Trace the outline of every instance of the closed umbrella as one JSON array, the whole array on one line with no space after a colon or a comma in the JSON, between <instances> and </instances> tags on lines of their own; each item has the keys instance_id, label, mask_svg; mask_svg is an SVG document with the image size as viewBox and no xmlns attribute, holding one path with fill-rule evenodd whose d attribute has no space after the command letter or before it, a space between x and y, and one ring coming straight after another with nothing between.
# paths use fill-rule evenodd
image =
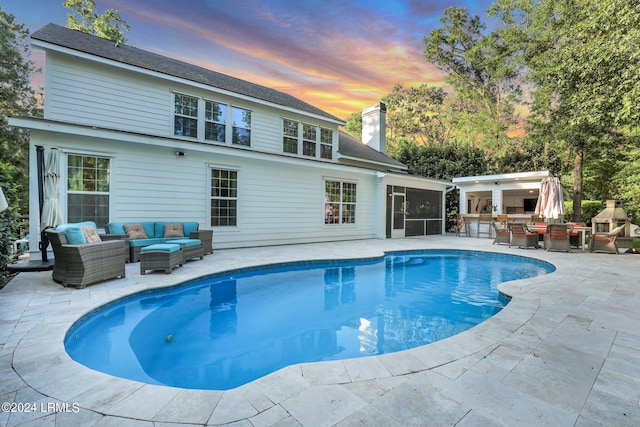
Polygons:
<instances>
[{"instance_id":1,"label":"closed umbrella","mask_svg":"<svg viewBox=\"0 0 640 427\"><path fill-rule=\"evenodd\" d=\"M53 147L48 154L43 177L44 185L44 201L42 210L40 227L42 231L50 227L55 227L61 224L63 221L59 197L59 151Z\"/></svg>"},{"instance_id":2,"label":"closed umbrella","mask_svg":"<svg viewBox=\"0 0 640 427\"><path fill-rule=\"evenodd\" d=\"M4 195L2 188L0 186L0 213L8 208L8 203Z\"/></svg>"},{"instance_id":3,"label":"closed umbrella","mask_svg":"<svg viewBox=\"0 0 640 427\"><path fill-rule=\"evenodd\" d=\"M559 179L555 177L551 178L546 178L542 180L539 193L535 211L536 215L542 215L546 218L557 219L564 215L564 197Z\"/></svg>"}]
</instances>

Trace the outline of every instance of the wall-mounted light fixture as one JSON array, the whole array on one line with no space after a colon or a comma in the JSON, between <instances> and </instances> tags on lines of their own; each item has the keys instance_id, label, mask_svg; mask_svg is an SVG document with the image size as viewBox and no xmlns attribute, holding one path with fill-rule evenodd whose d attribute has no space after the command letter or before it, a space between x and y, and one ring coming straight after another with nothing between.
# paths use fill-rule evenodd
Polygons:
<instances>
[{"instance_id":1,"label":"wall-mounted light fixture","mask_svg":"<svg viewBox=\"0 0 640 427\"><path fill-rule=\"evenodd\" d=\"M181 157L185 156L185 152L183 151L176 151L175 154L176 156L180 156Z\"/></svg>"}]
</instances>

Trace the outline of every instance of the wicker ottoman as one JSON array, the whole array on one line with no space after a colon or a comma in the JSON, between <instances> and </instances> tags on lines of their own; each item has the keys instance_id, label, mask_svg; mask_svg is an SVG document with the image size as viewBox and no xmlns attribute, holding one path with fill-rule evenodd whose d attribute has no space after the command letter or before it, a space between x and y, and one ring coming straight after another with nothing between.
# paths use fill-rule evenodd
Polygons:
<instances>
[{"instance_id":1,"label":"wicker ottoman","mask_svg":"<svg viewBox=\"0 0 640 427\"><path fill-rule=\"evenodd\" d=\"M166 274L170 274L173 268L183 264L183 256L181 248L179 244L164 243L166 244L156 244L147 246L142 248L140 254L140 271L141 275L145 274L147 270L164 270Z\"/></svg>"},{"instance_id":2,"label":"wicker ottoman","mask_svg":"<svg viewBox=\"0 0 640 427\"><path fill-rule=\"evenodd\" d=\"M180 245L183 254L183 258L184 262L196 258L203 259L205 249L200 239L194 239L184 238L182 239L173 239L167 242L167 243Z\"/></svg>"}]
</instances>

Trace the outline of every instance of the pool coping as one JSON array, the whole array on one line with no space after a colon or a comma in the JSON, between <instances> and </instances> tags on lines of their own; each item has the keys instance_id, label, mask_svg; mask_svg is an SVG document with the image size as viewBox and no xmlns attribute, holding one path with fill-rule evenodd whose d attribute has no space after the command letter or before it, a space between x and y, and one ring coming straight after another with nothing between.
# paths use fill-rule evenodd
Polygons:
<instances>
[{"instance_id":1,"label":"pool coping","mask_svg":"<svg viewBox=\"0 0 640 427\"><path fill-rule=\"evenodd\" d=\"M502 311L486 321L462 333L434 343L400 352L363 358L299 364L284 368L248 384L226 391L194 390L152 385L114 377L91 370L72 360L64 350L63 340L67 330L79 317L109 301L143 290L174 285L183 281L187 270L164 276L137 276L133 273L137 264L127 266L127 278L118 286L98 285L81 290L68 290L80 297L58 307L53 321L40 321L22 336L12 353L11 363L14 370L30 389L44 396L44 400L66 403L97 414L144 421L217 425L248 421L258 424L264 419L292 420L305 425L318 414L311 410L306 416L300 408L323 402L319 407L342 408L325 420L327 425L349 419L366 407L371 407L364 390L374 385L388 392L407 384L429 377L431 387L440 392L438 382L444 388L492 356L529 323L540 309L542 300L555 292L558 280L568 280L576 275L576 269L562 261L554 273L500 284L499 291L511 297L511 302ZM487 240L480 239L476 242L454 237L455 242L473 243L471 250L506 253L546 260L590 259L608 256L595 254L552 254L542 251L526 251L494 246L486 247ZM564 407L544 408L559 421L576 420L580 411L571 412ZM442 238L430 243L423 239L403 239L404 244L420 249L439 249L431 244L442 244ZM261 261L249 258L239 262L249 268ZM369 251L380 251L378 240L374 246L365 241ZM155 286L150 284L146 277L161 279ZM195 269L201 260L186 265ZM523 357L528 358L534 350L529 348ZM205 258L216 259L216 253ZM546 406L538 401L535 407ZM463 413L458 420L469 416Z\"/></svg>"}]
</instances>

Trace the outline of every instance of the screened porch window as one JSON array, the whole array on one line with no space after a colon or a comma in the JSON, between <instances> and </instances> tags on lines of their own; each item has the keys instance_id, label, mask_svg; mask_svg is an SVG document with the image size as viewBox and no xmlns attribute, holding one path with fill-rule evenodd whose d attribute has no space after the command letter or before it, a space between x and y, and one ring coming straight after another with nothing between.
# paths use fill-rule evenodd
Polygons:
<instances>
[{"instance_id":1,"label":"screened porch window","mask_svg":"<svg viewBox=\"0 0 640 427\"><path fill-rule=\"evenodd\" d=\"M68 155L67 160L67 221L71 223L89 221L95 222L98 228L103 228L109 221L110 177L110 159L102 157L81 155Z\"/></svg>"}]
</instances>

